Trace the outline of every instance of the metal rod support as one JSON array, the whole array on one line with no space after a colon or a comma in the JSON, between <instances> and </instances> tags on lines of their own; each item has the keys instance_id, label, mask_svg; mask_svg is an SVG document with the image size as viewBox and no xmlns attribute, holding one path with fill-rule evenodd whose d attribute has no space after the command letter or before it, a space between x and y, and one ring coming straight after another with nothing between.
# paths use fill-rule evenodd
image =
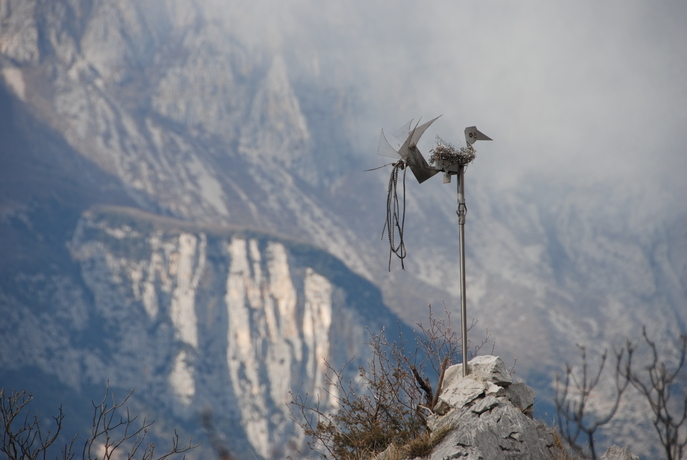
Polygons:
<instances>
[{"instance_id":1,"label":"metal rod support","mask_svg":"<svg viewBox=\"0 0 687 460\"><path fill-rule=\"evenodd\" d=\"M464 228L467 210L465 205L464 186L464 174L465 166L459 166L457 191L458 201L458 207L457 211L459 222L460 256L460 283L461 305L462 341L463 373L463 378L469 374L468 363L467 317L466 298L465 252L465 241Z\"/></svg>"}]
</instances>

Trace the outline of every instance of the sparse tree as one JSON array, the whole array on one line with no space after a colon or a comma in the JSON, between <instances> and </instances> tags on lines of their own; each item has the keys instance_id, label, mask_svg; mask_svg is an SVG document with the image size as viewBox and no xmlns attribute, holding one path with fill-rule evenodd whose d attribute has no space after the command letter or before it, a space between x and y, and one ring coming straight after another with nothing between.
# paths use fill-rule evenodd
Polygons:
<instances>
[{"instance_id":1,"label":"sparse tree","mask_svg":"<svg viewBox=\"0 0 687 460\"><path fill-rule=\"evenodd\" d=\"M591 372L588 367L586 349L580 346L582 361L581 367L576 373L570 365L566 365L565 378L557 376L554 401L557 411L558 427L561 436L578 454L597 458L594 436L598 429L610 421L616 413L625 390L630 384L648 404L651 411L651 418L667 460L680 460L685 453L687 444L687 370L685 363L687 356L687 336L681 336L675 349L677 358L669 361L664 353L663 358L656 342L649 338L645 328L643 328L643 342L648 348L647 362L639 365L637 358L639 347L628 340L623 348L615 352L616 364L614 375L616 391L611 402L611 408L604 414L599 415L590 409L590 399L595 391L602 375L607 356L603 354L597 370ZM587 439L587 451L579 444L581 436Z\"/></svg>"},{"instance_id":2,"label":"sparse tree","mask_svg":"<svg viewBox=\"0 0 687 460\"><path fill-rule=\"evenodd\" d=\"M90 436L85 441L82 453L83 460L108 460L125 458L129 460L139 459L144 460L163 460L175 455L184 453L196 447L191 441L187 444L181 446L177 432L173 435L171 448L160 456L155 456L155 445L151 443L144 443L154 421L143 420L139 425L137 416L132 416L126 404L133 392L129 393L121 402L117 402L108 385L103 399L97 404L93 401L93 416ZM64 416L61 406L57 416L53 417L56 423L56 430L44 433L37 415L32 416L27 406L34 399L24 391L18 393L14 391L7 397L4 388L0 390L2 426L0 451L7 455L8 460L31 460L48 458L48 452L61 432ZM70 460L74 458L73 447L76 437L64 446L56 458ZM120 415L123 410L126 415Z\"/></svg>"},{"instance_id":3,"label":"sparse tree","mask_svg":"<svg viewBox=\"0 0 687 460\"><path fill-rule=\"evenodd\" d=\"M27 407L33 400L33 396L25 391L18 392L12 391L9 395L5 395L5 390L3 387L0 391L0 415L2 423L2 427L0 451L4 453L9 460L25 460L46 459L48 450L55 441L61 432L64 416L61 405L58 415L53 417L56 425L53 431L43 432L38 415L32 415ZM65 452L70 452L74 439L71 444L65 448Z\"/></svg>"},{"instance_id":4,"label":"sparse tree","mask_svg":"<svg viewBox=\"0 0 687 460\"><path fill-rule=\"evenodd\" d=\"M687 442L687 370L685 366L687 347L687 336L682 335L679 340L677 362L672 366L659 356L659 351L655 341L651 340L648 336L645 327L642 333L645 342L648 346L650 354L649 362L642 366L633 365L632 358L638 348L628 341L625 348L628 354L628 359L624 367L619 369L619 374L630 381L648 403L651 410L653 424L657 432L667 460L682 460Z\"/></svg>"},{"instance_id":5,"label":"sparse tree","mask_svg":"<svg viewBox=\"0 0 687 460\"><path fill-rule=\"evenodd\" d=\"M615 382L615 394L611 404L611 408L603 415L590 410L590 400L597 388L607 360L607 352L602 354L598 368L592 372L589 366L585 347L577 345L580 350L582 363L580 369L576 371L572 366L566 364L564 378L557 374L554 401L557 412L558 426L562 437L578 454L587 455L596 460L597 458L595 439L595 435L598 429L609 422L616 413L622 396L628 385L629 380L622 375L623 352L616 353ZM586 438L588 453L580 443L580 436Z\"/></svg>"}]
</instances>

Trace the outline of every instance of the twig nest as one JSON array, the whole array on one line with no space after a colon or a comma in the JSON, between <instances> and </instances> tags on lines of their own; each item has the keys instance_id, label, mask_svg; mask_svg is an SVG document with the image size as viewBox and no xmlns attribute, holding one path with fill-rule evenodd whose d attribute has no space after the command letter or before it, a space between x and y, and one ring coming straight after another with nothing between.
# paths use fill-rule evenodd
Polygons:
<instances>
[{"instance_id":1,"label":"twig nest","mask_svg":"<svg viewBox=\"0 0 687 460\"><path fill-rule=\"evenodd\" d=\"M466 165L473 161L475 157L475 149L470 144L466 147L457 147L445 141L436 135L437 145L430 150L430 162L435 165L438 169L446 170L448 166L455 165Z\"/></svg>"}]
</instances>

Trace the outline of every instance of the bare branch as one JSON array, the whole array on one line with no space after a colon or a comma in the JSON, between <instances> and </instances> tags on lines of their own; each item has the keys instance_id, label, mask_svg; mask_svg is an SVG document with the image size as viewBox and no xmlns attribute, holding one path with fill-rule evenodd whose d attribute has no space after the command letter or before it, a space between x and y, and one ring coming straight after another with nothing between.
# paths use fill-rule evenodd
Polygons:
<instances>
[{"instance_id":1,"label":"bare branch","mask_svg":"<svg viewBox=\"0 0 687 460\"><path fill-rule=\"evenodd\" d=\"M628 360L625 366L619 371L645 399L649 404L653 418L653 423L664 451L667 460L678 460L682 458L687 444L687 431L685 427L687 420L687 377L684 366L687 353L687 336L681 336L677 347L678 353L678 359L672 368L665 362L661 360L658 348L655 342L650 339L644 326L642 333L644 341L649 349L649 362L638 371L632 365L632 357L638 348L628 341L626 345Z\"/></svg>"},{"instance_id":2,"label":"bare branch","mask_svg":"<svg viewBox=\"0 0 687 460\"><path fill-rule=\"evenodd\" d=\"M5 390L3 387L0 391L0 417L2 422L0 437L0 452L4 453L9 460L34 460L38 458L47 458L48 449L56 440L62 430L64 414L60 406L58 416L52 417L55 422L56 427L54 432L42 430L38 416L32 415L26 406L33 401L33 396L25 391L15 392L13 389L9 396L5 394ZM65 453L71 450L74 439L65 448Z\"/></svg>"},{"instance_id":3,"label":"bare branch","mask_svg":"<svg viewBox=\"0 0 687 460\"><path fill-rule=\"evenodd\" d=\"M629 380L623 377L619 371L622 367L624 352L616 353L615 392L611 408L603 416L588 409L589 402L602 376L607 358L606 350L600 358L600 362L596 371L590 371L585 347L577 345L580 350L582 364L579 371L575 372L570 365L566 364L564 381L557 374L554 401L556 407L558 423L562 438L575 450L581 454L586 454L585 450L579 443L579 438L582 434L587 440L588 455L597 460L595 440L595 434L600 427L608 423L614 416L618 409L622 395L628 386Z\"/></svg>"},{"instance_id":4,"label":"bare branch","mask_svg":"<svg viewBox=\"0 0 687 460\"><path fill-rule=\"evenodd\" d=\"M180 445L177 432L172 439L172 448L161 456L154 457L154 444L150 443L144 446L145 439L153 423L144 419L138 427L136 423L137 417L131 415L129 409L124 407L133 391L120 403L116 402L114 395L110 391L108 382L104 399L98 404L92 402L94 410L92 421L91 434L84 444L82 455L83 460L109 460L123 457L115 453L121 448L128 446L127 459L141 458L143 460L162 460L176 454L181 454L198 446L189 441L187 445ZM38 416L32 416L26 407L33 399L31 395L27 396L25 391L6 396L4 388L0 390L0 414L2 418L0 452L4 453L9 460L33 460L40 458L44 460L48 459L48 451L57 439L62 429L64 416L61 406L58 415L53 417L57 426L54 432L48 431L43 433ZM65 460L73 460L72 448L77 436L73 436L70 443L64 445L58 458ZM127 415L121 418L116 411L124 409ZM113 401L111 407L108 402L110 395Z\"/></svg>"}]
</instances>

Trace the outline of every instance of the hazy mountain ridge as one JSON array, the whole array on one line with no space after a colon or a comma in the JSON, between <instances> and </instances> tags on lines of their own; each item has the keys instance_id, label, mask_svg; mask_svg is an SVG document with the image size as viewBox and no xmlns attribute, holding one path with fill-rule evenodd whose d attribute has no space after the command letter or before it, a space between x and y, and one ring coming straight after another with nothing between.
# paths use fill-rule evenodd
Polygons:
<instances>
[{"instance_id":1,"label":"hazy mountain ridge","mask_svg":"<svg viewBox=\"0 0 687 460\"><path fill-rule=\"evenodd\" d=\"M13 102L37 118L35 125L20 119L26 133L41 133L47 124L65 143L65 151L88 166L68 170L52 165L68 181L83 183L82 172L102 170L81 190L101 190L80 207L73 204L64 184L50 184L61 197L63 235L48 242L56 248L71 239L75 258L64 265L80 274L62 273L63 267L41 267L40 253L13 278L6 278L5 302L17 322L41 329L47 317L33 316L22 307L38 292L46 292L41 309L68 298L74 306L53 313L79 336L93 326L75 318L107 295L135 308L137 317L145 318L144 288L139 286L140 300L95 276L146 277L142 261L119 263L112 248L138 239L109 237L108 245L72 239L71 231L93 224L82 212L103 199L202 224L251 226L309 242L339 257L350 269L381 286L386 302L409 322L426 318L425 304L445 301L450 310L458 304L455 184L409 184L406 236L409 253L406 272L386 273L387 245L379 239L384 214L388 170L365 172L355 164L348 125L357 113L354 90L334 86L300 69L280 51L247 44L213 16L211 3L184 1L169 2L5 1L0 3L0 40L2 80L17 100ZM468 174L468 298L470 315L480 320L478 328L489 327L505 360L518 357L518 370L527 378L560 369L560 360L575 357L575 343L607 346L627 336L636 337L642 324L666 339L685 331L687 263L684 205L667 191L620 190L617 184L562 190L547 182L493 193L479 155ZM42 217L51 193L7 198L3 204L3 222L18 236ZM26 347L13 343L28 362L49 365L54 354L39 340ZM195 250L187 265L197 270L203 238L195 231L173 244ZM67 354L75 353L55 329L45 334ZM16 247L6 246L7 253L21 252L33 244L29 237ZM188 344L192 338L167 332L166 341ZM179 363L175 388L183 388L184 365ZM103 377L104 367L95 363L92 375ZM167 370L178 369L169 355ZM36 231L35 240L50 236Z\"/></svg>"},{"instance_id":2,"label":"hazy mountain ridge","mask_svg":"<svg viewBox=\"0 0 687 460\"><path fill-rule=\"evenodd\" d=\"M207 222L252 224L298 236L303 232L313 235L315 242L341 257L361 272L365 270L352 248L354 238L322 206L312 203L313 196L305 184L298 184L298 176L315 183L320 179L314 170L313 154L322 156L324 152L307 143L310 136L280 56L247 56L240 46L211 23L198 31L183 24L180 30L164 31L169 40L155 49L150 49L164 32L144 29L141 7L123 4L113 7L105 3L91 8L85 31L66 58L55 51L32 71L40 79L37 83L53 93L45 99L31 93L30 105L41 108L40 117L63 135L73 148L123 181L129 194L144 208L151 209L147 196L156 196L154 207L179 217ZM137 54L124 39L113 40L87 34L93 24L103 22L117 36L133 36L151 45ZM9 72L18 85L23 85L27 69L13 66ZM168 47L175 48L178 59L157 64L157 56L164 57ZM131 58L145 62L147 55L152 62L148 69L136 65L129 69ZM326 156L338 163L341 152L328 152ZM239 64L222 66L222 62L230 61L238 54ZM100 47L109 49L104 55L92 51ZM37 8L37 16L50 13ZM133 99L137 103L132 107L126 102Z\"/></svg>"}]
</instances>

